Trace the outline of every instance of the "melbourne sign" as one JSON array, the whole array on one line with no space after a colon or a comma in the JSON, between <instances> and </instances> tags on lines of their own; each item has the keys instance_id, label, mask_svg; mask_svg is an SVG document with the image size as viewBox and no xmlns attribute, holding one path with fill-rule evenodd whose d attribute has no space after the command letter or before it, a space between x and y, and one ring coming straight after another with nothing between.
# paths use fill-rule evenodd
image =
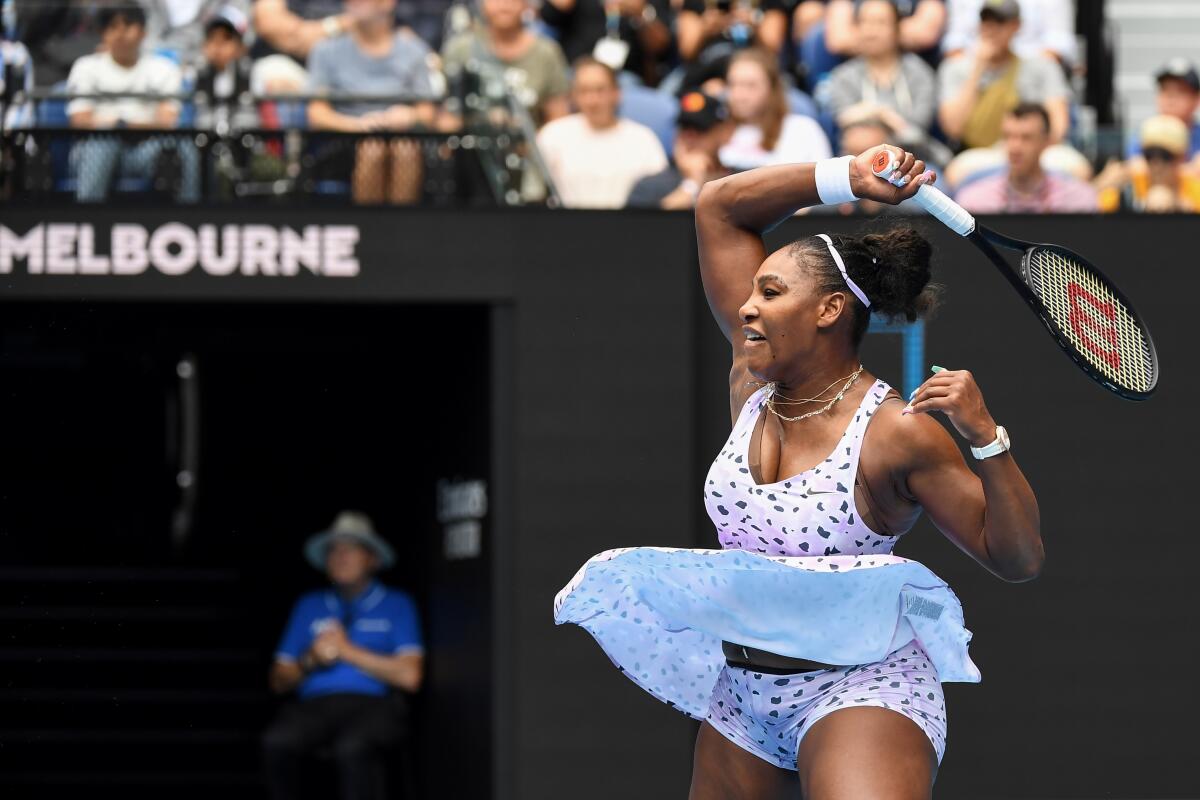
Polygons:
<instances>
[{"instance_id":1,"label":"melbourne sign","mask_svg":"<svg viewBox=\"0 0 1200 800\"><path fill-rule=\"evenodd\" d=\"M218 277L234 275L276 277L291 277L306 273L326 277L352 277L359 274L360 266L356 251L361 233L356 225L306 225L299 229L258 224L189 225L177 222L168 222L152 229L134 222L103 227L74 223L42 223L20 233L0 224L0 275L21 271L31 275L98 275L131 276L153 271L172 277L196 272Z\"/></svg>"}]
</instances>

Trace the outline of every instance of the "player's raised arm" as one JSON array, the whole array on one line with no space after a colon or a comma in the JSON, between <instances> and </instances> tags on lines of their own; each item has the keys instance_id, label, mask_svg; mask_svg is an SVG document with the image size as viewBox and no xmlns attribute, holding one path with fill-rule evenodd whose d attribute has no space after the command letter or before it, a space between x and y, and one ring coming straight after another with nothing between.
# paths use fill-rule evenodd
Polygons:
<instances>
[{"instance_id":1,"label":"player's raised arm","mask_svg":"<svg viewBox=\"0 0 1200 800\"><path fill-rule=\"evenodd\" d=\"M751 279L765 256L762 234L805 207L825 203L850 202L860 197L896 204L916 192L916 178L924 172L925 165L908 152L886 145L900 163L894 179L899 186L877 179L871 172L871 158L881 148L874 148L859 156L759 168L705 184L696 206L697 239L702 280L709 305L726 338L735 341L732 333L739 328L738 310L749 295Z\"/></svg>"}]
</instances>

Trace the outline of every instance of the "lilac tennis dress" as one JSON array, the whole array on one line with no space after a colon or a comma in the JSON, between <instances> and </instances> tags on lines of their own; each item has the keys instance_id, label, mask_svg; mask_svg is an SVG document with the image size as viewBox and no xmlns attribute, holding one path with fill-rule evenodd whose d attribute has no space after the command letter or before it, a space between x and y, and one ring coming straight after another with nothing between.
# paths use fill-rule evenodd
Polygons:
<instances>
[{"instance_id":1,"label":"lilac tennis dress","mask_svg":"<svg viewBox=\"0 0 1200 800\"><path fill-rule=\"evenodd\" d=\"M708 472L703 496L723 550L645 547L610 550L591 558L554 599L555 622L578 624L591 633L614 663L643 689L696 719L705 720L737 745L779 767L795 770L800 739L815 722L839 709L860 706L886 707L910 718L927 733L940 761L945 748L946 714L941 682L978 682L981 675L966 651L970 638L959 601L945 582L919 563L890 554L898 537L878 535L862 522L853 493L865 427L890 390L886 382L874 382L832 454L814 468L776 483L757 485L749 472L747 449L757 420L764 411L768 386L754 393L743 407L729 439ZM845 667L788 675L765 674L726 665L721 640L792 657Z\"/></svg>"}]
</instances>

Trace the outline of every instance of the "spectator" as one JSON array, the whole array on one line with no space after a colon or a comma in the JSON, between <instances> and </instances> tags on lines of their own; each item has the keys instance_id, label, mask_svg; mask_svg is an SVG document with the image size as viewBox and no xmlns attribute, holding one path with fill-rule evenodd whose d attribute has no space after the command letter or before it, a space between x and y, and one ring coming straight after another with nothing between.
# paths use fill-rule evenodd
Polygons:
<instances>
[{"instance_id":1,"label":"spectator","mask_svg":"<svg viewBox=\"0 0 1200 800\"><path fill-rule=\"evenodd\" d=\"M574 62L572 98L578 112L546 124L537 136L537 143L553 182L565 206L579 208L620 208L625 205L633 185L642 177L657 173L668 165L660 140L649 128L627 119L619 119L620 92L615 71L593 58L586 56Z\"/></svg>"},{"instance_id":2,"label":"spectator","mask_svg":"<svg viewBox=\"0 0 1200 800\"><path fill-rule=\"evenodd\" d=\"M727 78L729 107L732 118L737 125L728 143L720 149L720 161L735 171L770 164L816 161L830 156L830 144L824 132L816 121L808 117L790 113L787 97L777 61L769 52L754 48L738 52L731 61Z\"/></svg>"},{"instance_id":3,"label":"spectator","mask_svg":"<svg viewBox=\"0 0 1200 800\"><path fill-rule=\"evenodd\" d=\"M145 12L147 36L143 46L147 51L166 56L182 66L190 67L200 60L202 47L206 34L206 21L223 8L247 16L250 9L249 0L136 0Z\"/></svg>"},{"instance_id":4,"label":"spectator","mask_svg":"<svg viewBox=\"0 0 1200 800\"><path fill-rule=\"evenodd\" d=\"M34 63L29 51L22 42L13 40L16 19L10 19L11 14L0 14L0 131L20 127L30 127L35 124L33 104L27 97L35 86ZM26 99L22 101L20 95L25 95Z\"/></svg>"},{"instance_id":5,"label":"spectator","mask_svg":"<svg viewBox=\"0 0 1200 800\"><path fill-rule=\"evenodd\" d=\"M670 50L673 39L669 25L673 14L667 0L544 0L540 8L541 19L551 30L560 43L569 62L573 63L584 56L591 56L618 72L628 73L643 83L653 86L658 84L663 63Z\"/></svg>"},{"instance_id":6,"label":"spectator","mask_svg":"<svg viewBox=\"0 0 1200 800\"><path fill-rule=\"evenodd\" d=\"M434 54L410 31L396 29L394 14L396 0L344 0L348 18L354 20L348 34L320 42L312 49L308 66L313 93L337 93L395 98L371 102L311 101L308 108L308 122L313 129L347 132L400 131L432 125L435 116L436 78L431 66ZM414 140L372 138L357 143L351 193L357 203L412 203L419 198L422 181L421 149Z\"/></svg>"},{"instance_id":7,"label":"spectator","mask_svg":"<svg viewBox=\"0 0 1200 800\"><path fill-rule=\"evenodd\" d=\"M49 87L65 82L73 64L83 56L97 52L100 42L98 15L101 9L94 0L60 0L56 2L41 0L14 0L15 24L10 20L9 37L21 41L29 50L36 68L36 86Z\"/></svg>"},{"instance_id":8,"label":"spectator","mask_svg":"<svg viewBox=\"0 0 1200 800\"><path fill-rule=\"evenodd\" d=\"M865 117L858 119L841 129L840 142L840 151L842 155L857 155L873 147L894 141L894 133L887 124L876 118ZM889 205L866 199L835 205L818 205L802 210L805 214L818 216L835 215L849 216L858 214L873 216L884 214L896 214L903 215L924 213L923 209L911 198L895 206Z\"/></svg>"},{"instance_id":9,"label":"spectator","mask_svg":"<svg viewBox=\"0 0 1200 800\"><path fill-rule=\"evenodd\" d=\"M946 26L946 8L944 0L891 0L898 19L898 33L896 40L900 50L916 53L921 53L936 50ZM825 45L830 53L843 56L863 55L860 9L863 0L824 0L821 4L826 7L824 17ZM797 15L809 19L810 26L813 10L800 8ZM800 6L811 5L815 0L805 0Z\"/></svg>"},{"instance_id":10,"label":"spectator","mask_svg":"<svg viewBox=\"0 0 1200 800\"><path fill-rule=\"evenodd\" d=\"M276 53L286 54L302 61L308 58L312 49L320 42L341 36L352 28L353 20L343 7L342 0L256 0L253 9L253 26L260 38L254 54L257 59Z\"/></svg>"},{"instance_id":11,"label":"spectator","mask_svg":"<svg viewBox=\"0 0 1200 800\"><path fill-rule=\"evenodd\" d=\"M1073 0L1018 0L1022 24L1013 41L1012 48L1018 56L1024 59L1047 57L1066 65L1074 64L1076 57L1076 38ZM980 31L975 24L982 9L994 0L948 0L948 28L942 44L944 53L948 56L958 55L973 48L979 39Z\"/></svg>"},{"instance_id":12,"label":"spectator","mask_svg":"<svg viewBox=\"0 0 1200 800\"><path fill-rule=\"evenodd\" d=\"M643 178L634 185L627 202L631 208L693 209L703 183L727 175L730 171L720 163L719 150L733 132L727 110L718 99L698 92L690 92L681 97L676 123L677 129L673 149L673 163L660 172Z\"/></svg>"},{"instance_id":13,"label":"spectator","mask_svg":"<svg viewBox=\"0 0 1200 800\"><path fill-rule=\"evenodd\" d=\"M103 51L80 58L72 67L67 86L69 93L85 96L71 100L67 108L71 127L86 130L118 128L166 129L176 127L181 104L174 98L158 100L128 97L100 100L85 97L97 93L177 95L181 89L181 72L173 62L160 56L142 54L141 48L145 33L145 15L138 6L104 8L99 14ZM180 202L195 202L199 196L199 155L193 147L185 145L175 137L156 136L127 146L117 136L94 136L79 142L72 150L71 158L77 177L77 199L81 202L98 202L107 199L111 182L117 174L146 179L154 177L170 150L179 160L181 176L175 194Z\"/></svg>"},{"instance_id":14,"label":"spectator","mask_svg":"<svg viewBox=\"0 0 1200 800\"><path fill-rule=\"evenodd\" d=\"M1175 115L1159 115L1146 120L1140 131L1141 157L1124 165L1112 164L1098 176L1095 183L1100 193L1100 207L1105 213L1124 209L1142 212L1159 213L1177 212L1200 213L1200 177L1185 168L1190 141L1189 128Z\"/></svg>"},{"instance_id":15,"label":"spectator","mask_svg":"<svg viewBox=\"0 0 1200 800\"><path fill-rule=\"evenodd\" d=\"M523 18L530 9L529 0L480 0L480 11L483 24L448 41L443 51L443 63L447 75L462 73L472 61L495 65L499 74L520 101L529 111L536 126L567 114L569 110L567 66L562 50L557 43L526 26Z\"/></svg>"},{"instance_id":16,"label":"spectator","mask_svg":"<svg viewBox=\"0 0 1200 800\"><path fill-rule=\"evenodd\" d=\"M724 74L734 53L748 47L756 46L766 49L778 60L787 38L788 8L785 0L763 0L757 3L746 0L684 0L677 21L678 48L680 57L686 67L682 82L684 91L700 87L706 78L715 74Z\"/></svg>"},{"instance_id":17,"label":"spectator","mask_svg":"<svg viewBox=\"0 0 1200 800\"><path fill-rule=\"evenodd\" d=\"M1200 151L1200 125L1196 120L1196 113L1200 105L1200 76L1194 64L1184 58L1176 58L1167 62L1155 75L1157 83L1156 105L1159 114L1173 116L1181 120L1189 131L1188 158L1195 158ZM1134 157L1141 153L1142 145L1138 136L1133 135L1128 145L1127 156Z\"/></svg>"},{"instance_id":18,"label":"spectator","mask_svg":"<svg viewBox=\"0 0 1200 800\"><path fill-rule=\"evenodd\" d=\"M202 61L196 76L195 86L197 110L196 127L226 134L232 129L257 128L261 126L258 111L251 98L251 68L245 39L248 34L248 18L234 6L220 7L205 23L205 37L201 52Z\"/></svg>"},{"instance_id":19,"label":"spectator","mask_svg":"<svg viewBox=\"0 0 1200 800\"><path fill-rule=\"evenodd\" d=\"M391 752L408 738L409 730L407 693L417 692L423 677L423 647L416 607L407 593L384 586L374 576L396 560L391 546L376 534L370 519L360 512L344 511L337 516L331 528L310 538L305 547L306 558L314 568L325 572L332 586L329 590L306 593L296 602L276 652L270 675L270 687L279 695L296 690L297 699L285 705L263 736L264 760L272 797L278 800L300 798L302 760L319 748L331 747L338 766L341 798L361 800L385 799L385 765L394 759Z\"/></svg>"},{"instance_id":20,"label":"spectator","mask_svg":"<svg viewBox=\"0 0 1200 800\"><path fill-rule=\"evenodd\" d=\"M908 143L924 140L932 124L936 108L936 80L932 69L917 55L902 53L899 36L901 19L893 0L865 0L858 5L856 17L859 56L839 66L831 73L829 81L829 104L840 126L859 118L877 117L897 133L896 143L910 150Z\"/></svg>"},{"instance_id":21,"label":"spectator","mask_svg":"<svg viewBox=\"0 0 1200 800\"><path fill-rule=\"evenodd\" d=\"M1001 123L1006 113L1022 102L1036 103L1045 107L1051 122L1051 142L1060 142L1067 132L1069 91L1059 65L1043 56L1018 57L1011 49L1011 43L1021 26L1020 9L1016 0L987 0L979 14L979 36L973 51L945 60L939 69L940 123L946 135L968 147L989 147L999 139Z\"/></svg>"},{"instance_id":22,"label":"spectator","mask_svg":"<svg viewBox=\"0 0 1200 800\"><path fill-rule=\"evenodd\" d=\"M1002 125L1002 133L1008 168L998 174L979 178L971 182L956 195L957 202L973 213L1095 213L1098 209L1096 192L1089 184L1066 175L1045 172L1041 163L1042 154L1049 148L1049 117L1041 106L1026 103L1019 105L1005 116Z\"/></svg>"}]
</instances>

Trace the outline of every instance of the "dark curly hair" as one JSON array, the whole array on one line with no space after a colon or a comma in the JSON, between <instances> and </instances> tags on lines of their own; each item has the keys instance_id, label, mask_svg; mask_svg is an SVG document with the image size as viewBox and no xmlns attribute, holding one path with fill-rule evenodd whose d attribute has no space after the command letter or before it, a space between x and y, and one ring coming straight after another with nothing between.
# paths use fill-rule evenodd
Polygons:
<instances>
[{"instance_id":1,"label":"dark curly hair","mask_svg":"<svg viewBox=\"0 0 1200 800\"><path fill-rule=\"evenodd\" d=\"M862 235L829 234L842 259L848 274L872 303L868 309L850 292L824 240L813 236L797 240L790 245L789 253L801 267L817 277L819 293L847 292L850 310L853 315L852 337L855 347L859 345L868 327L871 313L877 313L889 319L903 318L910 322L926 317L936 308L942 287L930 282L932 246L919 232L910 227L896 227L884 231Z\"/></svg>"}]
</instances>

